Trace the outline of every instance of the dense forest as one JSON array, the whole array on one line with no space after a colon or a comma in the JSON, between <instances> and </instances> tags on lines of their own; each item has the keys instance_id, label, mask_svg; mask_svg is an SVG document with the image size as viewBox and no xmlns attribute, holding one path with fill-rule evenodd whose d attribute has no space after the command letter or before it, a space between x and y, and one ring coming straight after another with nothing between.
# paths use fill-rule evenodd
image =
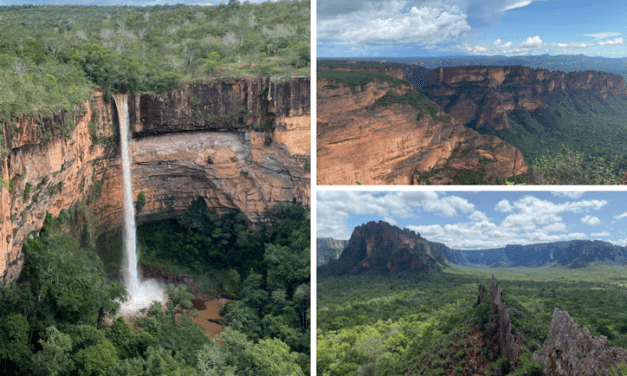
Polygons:
<instances>
[{"instance_id":1,"label":"dense forest","mask_svg":"<svg viewBox=\"0 0 627 376\"><path fill-rule=\"evenodd\" d=\"M267 222L253 228L240 213L227 213L221 216L207 209L203 200L197 200L187 212L172 219L144 224L138 231L139 242L145 249L144 256L153 264L167 265L171 270L184 271L204 282L207 294L226 295L233 300L226 305L224 330L213 340L189 316L195 314L190 300L194 296L182 285L165 289L169 299L166 310L157 301L144 311L146 316L127 319L115 315L126 296L125 288L113 278L108 278L98 252L102 254L102 241L95 247L81 245L80 238L66 232L68 226L75 227L76 213L64 210L58 219L48 215L42 230L24 243L25 265L18 281L0 287L0 370L3 374L38 375L304 375L309 373L309 302L310 296L309 275L309 212L298 204L279 203L269 211Z\"/></svg>"},{"instance_id":2,"label":"dense forest","mask_svg":"<svg viewBox=\"0 0 627 376\"><path fill-rule=\"evenodd\" d=\"M452 265L442 273L430 273L428 278L419 281L392 277L358 276L322 277L318 279L317 296L318 301L317 318L317 375L475 375L478 367L485 375L541 375L541 366L531 361L531 353L540 348L546 339L554 307L567 311L578 325L589 328L593 335L607 337L611 346L627 347L627 299L625 266L595 266L574 271L560 268L523 268L485 269ZM482 340L482 333L488 332L493 324L489 304L484 296L480 304L476 304L480 284L488 286L491 275L495 275L503 288L503 298L506 302L512 322L512 331L521 350L520 363L514 367L497 356L498 349Z\"/></svg>"},{"instance_id":3,"label":"dense forest","mask_svg":"<svg viewBox=\"0 0 627 376\"><path fill-rule=\"evenodd\" d=\"M183 5L142 7L119 6L113 7L91 6L0 6L0 71L0 123L25 115L49 115L61 110L72 112L89 97L89 92L96 86L107 93L122 92L162 92L188 82L206 81L216 77L264 76L285 77L296 75L309 75L310 55L310 4L308 0L240 4L237 0L232 0L227 4L200 7Z\"/></svg>"}]
</instances>

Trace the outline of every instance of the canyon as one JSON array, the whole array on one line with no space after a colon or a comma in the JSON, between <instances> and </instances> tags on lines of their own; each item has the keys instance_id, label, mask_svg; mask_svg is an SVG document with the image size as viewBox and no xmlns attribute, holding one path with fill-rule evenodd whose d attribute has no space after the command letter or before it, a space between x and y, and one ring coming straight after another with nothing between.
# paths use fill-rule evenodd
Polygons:
<instances>
[{"instance_id":1,"label":"canyon","mask_svg":"<svg viewBox=\"0 0 627 376\"><path fill-rule=\"evenodd\" d=\"M222 213L234 209L242 211L253 224L263 221L265 212L276 203L287 201L309 206L310 120L310 77L295 77L280 81L263 78L245 78L193 84L161 94L130 94L129 107L132 139L129 145L133 160L132 171L134 198L142 191L147 201L138 214L138 223L170 217L185 210L200 195L210 208ZM10 151L0 166L5 186L0 187L0 274L3 283L18 279L23 262L22 245L25 238L42 227L47 213L56 216L69 212L85 234L86 241L93 243L98 236L120 226L122 219L122 180L116 107L99 91L95 91L89 100L71 114L65 111L49 116L31 116L3 124L4 147Z\"/></svg>"},{"instance_id":2,"label":"canyon","mask_svg":"<svg viewBox=\"0 0 627 376\"><path fill-rule=\"evenodd\" d=\"M491 67L475 66L477 67L440 67L432 71L426 84L418 89L440 106L448 114L458 119L466 126L474 129L489 128L497 131L511 128L508 116L513 110L525 110L530 112L548 109L547 97L551 95L580 96L582 91L605 99L609 96L627 95L627 85L621 76L602 72L590 71L569 73L517 66ZM560 98L562 102L567 98Z\"/></svg>"},{"instance_id":3,"label":"canyon","mask_svg":"<svg viewBox=\"0 0 627 376\"><path fill-rule=\"evenodd\" d=\"M352 185L357 184L461 184L470 178L482 182L492 182L525 173L527 168L523 157L516 148L495 137L482 135L466 127L440 110L423 109L400 103L378 105L385 95L401 96L415 94L410 85L399 85L374 78L372 82L352 88L336 81L317 79L317 182L322 185L335 184Z\"/></svg>"}]
</instances>

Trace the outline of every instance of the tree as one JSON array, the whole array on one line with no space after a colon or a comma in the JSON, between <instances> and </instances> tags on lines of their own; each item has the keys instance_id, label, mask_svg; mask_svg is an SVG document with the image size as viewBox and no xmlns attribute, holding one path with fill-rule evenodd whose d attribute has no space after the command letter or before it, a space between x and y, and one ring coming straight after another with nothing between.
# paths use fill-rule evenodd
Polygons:
<instances>
[{"instance_id":1,"label":"tree","mask_svg":"<svg viewBox=\"0 0 627 376\"><path fill-rule=\"evenodd\" d=\"M45 340L40 338L39 342L42 347L40 351L36 353L33 360L34 370L36 374L55 376L65 374L75 369L74 361L71 358L72 340L70 336L61 332L53 326L46 329L46 335Z\"/></svg>"}]
</instances>

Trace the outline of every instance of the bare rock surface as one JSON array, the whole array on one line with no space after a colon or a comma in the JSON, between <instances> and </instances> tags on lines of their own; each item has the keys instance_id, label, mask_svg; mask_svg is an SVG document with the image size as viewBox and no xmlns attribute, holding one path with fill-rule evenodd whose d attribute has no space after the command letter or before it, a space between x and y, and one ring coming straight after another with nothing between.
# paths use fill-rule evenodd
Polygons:
<instances>
[{"instance_id":1,"label":"bare rock surface","mask_svg":"<svg viewBox=\"0 0 627 376\"><path fill-rule=\"evenodd\" d=\"M502 288L497 282L495 278L492 278L490 293L490 302L493 310L496 314L497 318L496 333L496 338L499 346L500 356L506 358L510 363L515 363L518 350L515 340L511 330L511 319L509 315L509 311L502 297Z\"/></svg>"},{"instance_id":2,"label":"bare rock surface","mask_svg":"<svg viewBox=\"0 0 627 376\"><path fill-rule=\"evenodd\" d=\"M516 148L495 137L482 135L464 126L440 111L436 116L430 116L424 111L405 104L370 107L380 98L390 91L397 95L402 95L412 90L409 86L394 87L388 82L375 81L352 89L332 81L318 80L317 135L317 182L322 185L333 184L354 185L357 181L361 184L402 184L449 184L455 181L454 175L459 171L467 171L488 180L505 178L528 171L522 156Z\"/></svg>"},{"instance_id":3,"label":"bare rock surface","mask_svg":"<svg viewBox=\"0 0 627 376\"><path fill-rule=\"evenodd\" d=\"M534 352L531 360L542 364L544 373L551 376L604 376L609 375L608 370L621 362L627 361L627 349L607 346L607 338L604 336L594 337L587 328L581 329L572 319L568 313L555 308L552 321L549 329L548 336L541 349Z\"/></svg>"}]
</instances>

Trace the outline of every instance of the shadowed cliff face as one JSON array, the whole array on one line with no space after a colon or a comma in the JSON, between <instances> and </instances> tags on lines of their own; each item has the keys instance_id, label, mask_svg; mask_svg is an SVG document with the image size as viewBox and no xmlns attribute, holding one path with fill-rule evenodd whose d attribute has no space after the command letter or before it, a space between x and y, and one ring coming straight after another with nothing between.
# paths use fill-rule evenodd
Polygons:
<instances>
[{"instance_id":1,"label":"shadowed cliff face","mask_svg":"<svg viewBox=\"0 0 627 376\"><path fill-rule=\"evenodd\" d=\"M330 238L317 238L316 243L317 265L323 265L327 263L332 260L337 260L349 242L346 240L341 240Z\"/></svg>"},{"instance_id":2,"label":"shadowed cliff face","mask_svg":"<svg viewBox=\"0 0 627 376\"><path fill-rule=\"evenodd\" d=\"M458 119L464 124L475 129L486 128L501 130L510 128L507 116L512 110L523 110L531 111L547 108L546 96L558 91L571 92L586 90L605 98L609 95L627 94L627 85L620 75L592 71L568 73L516 66L491 67L469 66L463 67L439 68L432 71L426 85L418 89L440 106L448 114Z\"/></svg>"},{"instance_id":3,"label":"shadowed cliff face","mask_svg":"<svg viewBox=\"0 0 627 376\"><path fill-rule=\"evenodd\" d=\"M130 99L134 132L138 137L130 142L134 197L143 190L147 201L139 216L139 221L169 217L186 209L195 198L202 196L209 207L223 213L231 209L241 210L253 223L262 220L267 209L281 201L294 201L309 207L310 188L308 171L310 115L308 78L296 78L280 85L268 82L267 97L259 98L231 88L257 87L266 81L257 78L230 81L226 86L232 89L220 93L221 103L243 103L250 111L250 119L268 119L269 128L250 126L248 120L197 125L194 116L207 118L228 111L202 107L191 117L187 116L189 107L163 107L160 113L173 121L166 124L157 121L153 111L143 112L141 95ZM58 217L62 209L80 208L74 220L85 226L93 242L98 235L120 225L122 220L122 198L121 163L116 148L119 142L116 111L113 105L104 101L101 93L95 93L73 119L62 113L51 119L19 119L13 124L4 124L5 146L12 149L1 165L3 180L12 182L12 192L0 185L0 275L5 282L17 279L22 266L22 242L28 234L41 228L47 211ZM164 95L173 98L189 97L202 89L190 86ZM95 136L106 142L93 143Z\"/></svg>"},{"instance_id":4,"label":"shadowed cliff face","mask_svg":"<svg viewBox=\"0 0 627 376\"><path fill-rule=\"evenodd\" d=\"M318 184L403 184L437 184L456 183L461 170L467 171L486 180L501 179L526 172L527 168L520 153L512 146L495 137L482 135L461 125L454 119L440 112L432 116L421 110L405 104L394 104L369 108L390 91L400 96L413 90L408 86L393 87L391 83L376 80L366 85L352 89L332 81L318 80L317 85L317 141Z\"/></svg>"},{"instance_id":5,"label":"shadowed cliff face","mask_svg":"<svg viewBox=\"0 0 627 376\"><path fill-rule=\"evenodd\" d=\"M366 273L370 274L387 275L393 274L398 275L420 276L423 272L436 271L441 271L441 267L431 252L429 242L413 231L396 227L381 221L379 222L370 222L355 228L346 247L338 259L320 267L319 271L324 274L331 275L357 274Z\"/></svg>"}]
</instances>

